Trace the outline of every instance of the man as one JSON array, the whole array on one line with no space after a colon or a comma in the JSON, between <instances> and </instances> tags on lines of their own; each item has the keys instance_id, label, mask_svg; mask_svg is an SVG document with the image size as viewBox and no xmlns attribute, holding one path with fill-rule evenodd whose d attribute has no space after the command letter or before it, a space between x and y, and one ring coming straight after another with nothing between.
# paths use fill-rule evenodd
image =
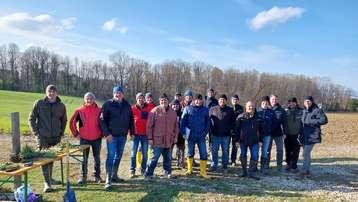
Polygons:
<instances>
[{"instance_id":1,"label":"man","mask_svg":"<svg viewBox=\"0 0 358 202\"><path fill-rule=\"evenodd\" d=\"M49 148L56 145L61 142L61 137L63 137L66 126L67 121L66 108L58 96L57 88L53 85L49 85L46 89L46 97L43 99L35 101L34 106L29 116L29 124L32 134L36 136L38 141L38 146L40 150ZM53 167L53 163L50 163L42 166L42 173L45 181L43 192L49 192L53 191L51 184L54 182L52 175Z\"/></svg>"},{"instance_id":2,"label":"man","mask_svg":"<svg viewBox=\"0 0 358 202\"><path fill-rule=\"evenodd\" d=\"M291 171L295 173L299 172L298 171L297 166L297 162L299 157L300 147L298 140L299 134L301 133L302 129L302 125L301 118L302 120L303 109L298 106L297 100L294 96L288 100L288 108L286 109L287 115L287 135L284 141L285 147L286 161L286 165L285 170L287 171Z\"/></svg>"},{"instance_id":3,"label":"man","mask_svg":"<svg viewBox=\"0 0 358 202\"><path fill-rule=\"evenodd\" d=\"M185 158L185 140L182 133L181 134L179 130L178 138L176 144L176 153L177 165L178 169L180 169L184 168ZM169 105L177 114L178 124L180 123L182 113L179 100L175 99L173 99ZM174 148L174 145L173 146Z\"/></svg>"},{"instance_id":4,"label":"man","mask_svg":"<svg viewBox=\"0 0 358 202\"><path fill-rule=\"evenodd\" d=\"M239 96L235 94L231 99L231 104L232 104L235 116L235 121L237 117L244 112L243 109L243 108L239 103ZM233 135L231 137L232 148L231 153L231 163L234 167L236 165L237 153L238 147L237 149L235 137L236 137L234 132Z\"/></svg>"},{"instance_id":5,"label":"man","mask_svg":"<svg viewBox=\"0 0 358 202\"><path fill-rule=\"evenodd\" d=\"M171 178L171 174L172 170L171 166L172 156L171 149L172 145L176 143L177 139L178 131L177 113L169 107L167 94L160 95L159 101L160 105L156 107L150 112L148 120L146 130L147 128L148 142L150 146L151 155L146 171L145 175L145 179L148 180L152 178L155 169L158 161L161 155L163 156L163 163L164 173L167 178Z\"/></svg>"},{"instance_id":6,"label":"man","mask_svg":"<svg viewBox=\"0 0 358 202\"><path fill-rule=\"evenodd\" d=\"M144 94L142 93L137 93L136 98L136 104L132 106L132 111L134 118L135 130L135 134L130 134L132 140L131 161L130 169L131 173L131 178L135 178L136 164L136 159L137 151L140 143L141 149L141 153L142 153L140 170L142 175L144 175L146 167L147 161L148 142L147 138L146 127L147 122L150 111L148 106L145 102Z\"/></svg>"},{"instance_id":7,"label":"man","mask_svg":"<svg viewBox=\"0 0 358 202\"><path fill-rule=\"evenodd\" d=\"M209 110L210 108L218 105L218 101L215 97L215 92L213 88L209 88L207 91L207 96L206 105Z\"/></svg>"},{"instance_id":8,"label":"man","mask_svg":"<svg viewBox=\"0 0 358 202\"><path fill-rule=\"evenodd\" d=\"M184 95L184 99L181 105L182 110L184 110L185 107L190 105L192 101L193 97L193 94L191 90L186 90L188 91L185 91Z\"/></svg>"},{"instance_id":9,"label":"man","mask_svg":"<svg viewBox=\"0 0 358 202\"><path fill-rule=\"evenodd\" d=\"M174 96L174 99L179 101L180 103L182 100L182 94L180 92L176 92Z\"/></svg>"},{"instance_id":10,"label":"man","mask_svg":"<svg viewBox=\"0 0 358 202\"><path fill-rule=\"evenodd\" d=\"M270 107L270 98L267 96L263 96L261 99L261 107L258 108L257 113L261 121L263 130L262 133L261 157L260 162L261 172L264 174L268 174L269 171L268 150L271 140L272 125L275 121L275 116L274 112Z\"/></svg>"},{"instance_id":11,"label":"man","mask_svg":"<svg viewBox=\"0 0 358 202\"><path fill-rule=\"evenodd\" d=\"M241 152L240 157L241 164L242 168L242 172L241 177L247 176L247 149L249 146L250 152L249 177L259 181L259 177L257 175L257 168L259 148L259 142L261 138L262 130L261 120L255 111L255 107L253 101L248 101L245 106L246 112L242 114L237 118L235 127L236 139L237 140L236 144L240 145Z\"/></svg>"},{"instance_id":12,"label":"man","mask_svg":"<svg viewBox=\"0 0 358 202\"><path fill-rule=\"evenodd\" d=\"M198 146L200 157L200 174L203 178L207 179L208 178L206 170L207 159L206 142L205 138L209 130L210 123L208 109L203 106L203 99L201 94L196 94L194 98L193 103L185 108L183 112L180 124L180 130L182 134L189 133L189 137L187 137L188 146L187 161L187 173L185 174L191 175L193 172L193 160L195 153L195 147L196 143ZM190 129L190 132L186 131Z\"/></svg>"},{"instance_id":13,"label":"man","mask_svg":"<svg viewBox=\"0 0 358 202\"><path fill-rule=\"evenodd\" d=\"M112 187L112 182L119 182L124 180L119 178L117 173L124 149L127 138L128 131L130 131L130 134L135 134L134 119L130 104L124 99L124 94L122 86L115 86L113 89L113 99L107 101L103 104L100 117L100 125L104 135L107 141L107 150L106 171L106 175L105 190L110 190Z\"/></svg>"},{"instance_id":14,"label":"man","mask_svg":"<svg viewBox=\"0 0 358 202\"><path fill-rule=\"evenodd\" d=\"M270 98L271 109L274 111L275 117L275 121L273 124L272 129L271 138L268 150L269 154L268 155L268 162L270 162L271 150L273 141L275 142L276 146L276 153L277 171L280 172L282 171L283 153L284 136L286 136L287 132L287 117L286 112L281 106L279 103L279 99L277 95L271 95Z\"/></svg>"},{"instance_id":15,"label":"man","mask_svg":"<svg viewBox=\"0 0 358 202\"><path fill-rule=\"evenodd\" d=\"M216 171L218 163L218 154L219 146L221 146L222 154L222 160L223 172L227 174L228 154L228 150L231 134L234 128L235 120L235 115L233 109L227 105L227 96L223 93L219 98L219 105L211 108L209 112L211 123L210 129L212 133L212 161L210 171Z\"/></svg>"}]
</instances>

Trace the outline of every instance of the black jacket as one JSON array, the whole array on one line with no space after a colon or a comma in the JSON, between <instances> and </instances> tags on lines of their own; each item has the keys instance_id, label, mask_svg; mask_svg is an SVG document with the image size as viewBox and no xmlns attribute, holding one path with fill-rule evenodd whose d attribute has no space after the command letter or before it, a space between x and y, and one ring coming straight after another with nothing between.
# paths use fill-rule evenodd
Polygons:
<instances>
[{"instance_id":1,"label":"black jacket","mask_svg":"<svg viewBox=\"0 0 358 202\"><path fill-rule=\"evenodd\" d=\"M275 116L275 120L273 123L271 136L276 137L283 136L283 134L287 134L287 118L286 111L282 108L280 104L277 104L273 107L270 108L274 111Z\"/></svg>"},{"instance_id":2,"label":"black jacket","mask_svg":"<svg viewBox=\"0 0 358 202\"><path fill-rule=\"evenodd\" d=\"M276 117L274 111L270 108L265 109L261 108L258 108L257 111L257 113L262 123L262 127L263 131L262 132L262 136L271 136L272 132L272 127L275 122Z\"/></svg>"},{"instance_id":3,"label":"black jacket","mask_svg":"<svg viewBox=\"0 0 358 202\"><path fill-rule=\"evenodd\" d=\"M110 100L105 102L102 107L101 111L100 120L100 125L104 135L105 136L111 135L116 136L123 136L127 135L129 130L130 130L130 134L135 134L135 130L133 114L131 108L131 107L127 101L123 99L120 103L114 100Z\"/></svg>"},{"instance_id":4,"label":"black jacket","mask_svg":"<svg viewBox=\"0 0 358 202\"><path fill-rule=\"evenodd\" d=\"M218 100L214 97L208 97L206 101L206 107L209 109L215 106L218 106Z\"/></svg>"},{"instance_id":5,"label":"black jacket","mask_svg":"<svg viewBox=\"0 0 358 202\"><path fill-rule=\"evenodd\" d=\"M236 141L241 143L242 144L247 145L251 145L258 144L261 139L261 135L263 130L262 125L260 118L256 112L252 117L249 117L249 114L245 112L245 113L239 115L236 121L235 128L236 137Z\"/></svg>"},{"instance_id":6,"label":"black jacket","mask_svg":"<svg viewBox=\"0 0 358 202\"><path fill-rule=\"evenodd\" d=\"M287 135L297 135L301 133L302 129L302 121L303 109L299 107L295 107L297 108L290 108L286 109L287 117Z\"/></svg>"},{"instance_id":7,"label":"black jacket","mask_svg":"<svg viewBox=\"0 0 358 202\"><path fill-rule=\"evenodd\" d=\"M233 105L233 109L235 114L235 118L237 118L240 114L244 113L243 107L241 105L237 104L238 105Z\"/></svg>"},{"instance_id":8,"label":"black jacket","mask_svg":"<svg viewBox=\"0 0 358 202\"><path fill-rule=\"evenodd\" d=\"M213 136L231 136L231 132L234 128L235 122L235 116L234 112L232 108L226 105L223 109L219 106L212 107L209 111L209 115L211 123L210 126L210 130Z\"/></svg>"},{"instance_id":9,"label":"black jacket","mask_svg":"<svg viewBox=\"0 0 358 202\"><path fill-rule=\"evenodd\" d=\"M321 141L321 125L324 125L328 123L328 119L323 110L319 108L316 104L313 104L308 110L304 110L303 112L302 119L303 128L302 129L302 135L300 135L300 142L305 145L313 144L322 142Z\"/></svg>"}]
</instances>

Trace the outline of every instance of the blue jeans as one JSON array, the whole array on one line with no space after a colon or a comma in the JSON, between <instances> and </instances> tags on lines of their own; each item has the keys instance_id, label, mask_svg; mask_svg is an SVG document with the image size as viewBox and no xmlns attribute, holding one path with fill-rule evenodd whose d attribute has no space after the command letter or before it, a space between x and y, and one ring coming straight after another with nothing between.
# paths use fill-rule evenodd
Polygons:
<instances>
[{"instance_id":1,"label":"blue jeans","mask_svg":"<svg viewBox=\"0 0 358 202\"><path fill-rule=\"evenodd\" d=\"M131 142L132 149L131 150L131 160L130 169L131 171L135 171L136 169L136 156L139 145L140 142L142 155L141 166L141 170L144 171L145 171L147 162L147 155L148 145L148 141L146 136L140 135L142 136L134 136L132 141Z\"/></svg>"},{"instance_id":2,"label":"blue jeans","mask_svg":"<svg viewBox=\"0 0 358 202\"><path fill-rule=\"evenodd\" d=\"M315 144L312 144L308 145L304 145L303 148L304 152L303 150L303 157L304 157L302 170L305 172L309 172L310 171L311 163L311 153L313 149L314 145Z\"/></svg>"},{"instance_id":3,"label":"blue jeans","mask_svg":"<svg viewBox=\"0 0 358 202\"><path fill-rule=\"evenodd\" d=\"M264 136L263 139L263 141L261 149L261 158L264 159L268 159L268 157L269 151L268 151L271 140L271 136Z\"/></svg>"},{"instance_id":4,"label":"blue jeans","mask_svg":"<svg viewBox=\"0 0 358 202\"><path fill-rule=\"evenodd\" d=\"M240 144L240 148L241 152L240 154L240 158L247 158L247 147L249 147L250 151L250 160L254 161L258 161L259 150L259 146L258 144L250 145Z\"/></svg>"},{"instance_id":5,"label":"blue jeans","mask_svg":"<svg viewBox=\"0 0 358 202\"><path fill-rule=\"evenodd\" d=\"M125 146L127 138L127 136L112 136L112 141L110 142L107 141L107 151L106 168L106 172L110 174L112 173L113 167L119 168L118 167L120 163Z\"/></svg>"},{"instance_id":6,"label":"blue jeans","mask_svg":"<svg viewBox=\"0 0 358 202\"><path fill-rule=\"evenodd\" d=\"M150 147L151 155L150 153L151 158L149 160L147 167L145 176L149 176L147 177L153 176L154 170L156 167L159 159L162 154L163 158L163 167L166 174L171 174L172 168L171 169L172 156L172 152L171 148L162 148L151 146Z\"/></svg>"},{"instance_id":7,"label":"blue jeans","mask_svg":"<svg viewBox=\"0 0 358 202\"><path fill-rule=\"evenodd\" d=\"M271 156L271 152L273 141L275 141L276 147L276 158L277 166L278 168L282 167L283 157L283 151L284 141L283 136L273 137L272 135L271 138L268 150L268 158L269 160Z\"/></svg>"},{"instance_id":8,"label":"blue jeans","mask_svg":"<svg viewBox=\"0 0 358 202\"><path fill-rule=\"evenodd\" d=\"M187 157L192 158L194 157L195 153L195 144L199 145L198 146L200 156L200 160L207 160L207 153L206 146L206 142L205 138L201 138L201 139L196 141L190 140L188 140L188 150Z\"/></svg>"},{"instance_id":9,"label":"blue jeans","mask_svg":"<svg viewBox=\"0 0 358 202\"><path fill-rule=\"evenodd\" d=\"M211 168L216 169L218 164L218 156L219 146L221 146L222 156L222 164L223 168L227 168L228 160L228 152L229 148L230 136L214 136L213 134L212 139L212 157Z\"/></svg>"}]
</instances>

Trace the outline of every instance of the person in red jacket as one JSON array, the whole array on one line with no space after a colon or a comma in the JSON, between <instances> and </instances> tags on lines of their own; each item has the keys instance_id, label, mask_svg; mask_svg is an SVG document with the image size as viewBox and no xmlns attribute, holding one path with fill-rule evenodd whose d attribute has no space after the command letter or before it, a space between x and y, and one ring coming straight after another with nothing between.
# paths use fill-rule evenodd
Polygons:
<instances>
[{"instance_id":1,"label":"person in red jacket","mask_svg":"<svg viewBox=\"0 0 358 202\"><path fill-rule=\"evenodd\" d=\"M99 118L101 109L98 106L95 101L95 94L89 92L84 95L84 104L80 107L76 109L70 120L70 126L71 132L73 136L80 139L80 145L90 145L92 149L93 154L95 163L94 166L95 174L94 172L95 180L99 184L102 180L100 176L100 160L101 142L102 134L99 123ZM77 183L81 184L85 183L87 179L87 171L88 157L90 148L83 150L85 158L82 163L82 168L81 177Z\"/></svg>"},{"instance_id":2,"label":"person in red jacket","mask_svg":"<svg viewBox=\"0 0 358 202\"><path fill-rule=\"evenodd\" d=\"M147 158L148 143L146 130L146 126L150 110L149 106L145 102L144 94L139 92L136 96L136 104L131 107L134 118L135 130L135 134L131 134L130 133L132 142L131 157L130 172L131 170L131 178L135 178L136 164L136 156L138 149L140 143L141 146L140 150L142 154L141 157L141 174L143 175L145 171L148 157Z\"/></svg>"}]
</instances>

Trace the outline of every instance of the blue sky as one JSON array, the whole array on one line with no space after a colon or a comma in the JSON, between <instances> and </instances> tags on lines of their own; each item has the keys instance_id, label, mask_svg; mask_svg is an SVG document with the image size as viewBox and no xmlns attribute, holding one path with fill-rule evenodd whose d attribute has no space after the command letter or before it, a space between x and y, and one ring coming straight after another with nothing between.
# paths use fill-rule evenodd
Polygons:
<instances>
[{"instance_id":1,"label":"blue sky","mask_svg":"<svg viewBox=\"0 0 358 202\"><path fill-rule=\"evenodd\" d=\"M328 1L320 0L310 1L288 0L284 1L220 0L163 0L143 1L127 0L107 1L61 0L63 1L45 0L2 0L0 6L0 44L16 42L22 50L32 45L42 46L61 54L86 59L107 61L110 54L118 50L124 51L132 56L144 59L152 63L159 63L168 59L182 59L186 61L201 61L224 68L236 67L241 70L255 69L261 72L302 74L310 76L327 76L335 82L351 88L358 92L358 1L350 0L336 0Z\"/></svg>"}]
</instances>

